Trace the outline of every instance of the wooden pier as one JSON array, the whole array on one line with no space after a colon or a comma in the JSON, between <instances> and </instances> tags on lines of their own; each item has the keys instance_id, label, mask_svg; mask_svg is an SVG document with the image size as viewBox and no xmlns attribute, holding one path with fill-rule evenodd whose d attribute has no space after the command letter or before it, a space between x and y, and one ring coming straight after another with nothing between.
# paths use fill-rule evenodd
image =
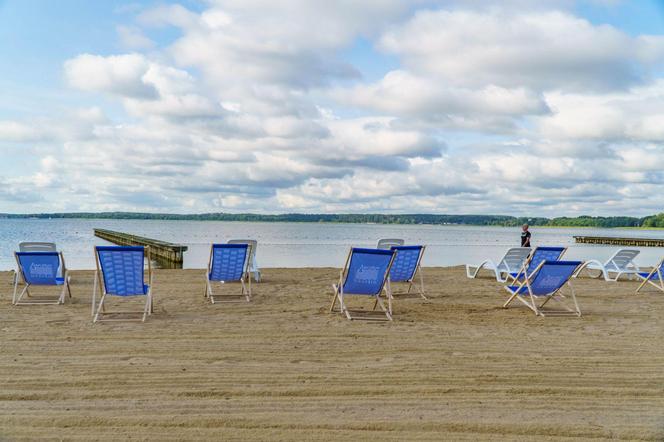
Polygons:
<instances>
[{"instance_id":1,"label":"wooden pier","mask_svg":"<svg viewBox=\"0 0 664 442\"><path fill-rule=\"evenodd\" d=\"M586 236L574 236L576 243L611 245L646 247L664 247L664 239L648 238L634 238L612 237Z\"/></svg>"},{"instance_id":2,"label":"wooden pier","mask_svg":"<svg viewBox=\"0 0 664 442\"><path fill-rule=\"evenodd\" d=\"M186 246L162 241L130 234L103 229L94 228L94 235L105 240L118 245L133 246L150 246L150 254L153 259L158 262L161 267L170 268L182 268L184 252L188 250Z\"/></svg>"}]
</instances>

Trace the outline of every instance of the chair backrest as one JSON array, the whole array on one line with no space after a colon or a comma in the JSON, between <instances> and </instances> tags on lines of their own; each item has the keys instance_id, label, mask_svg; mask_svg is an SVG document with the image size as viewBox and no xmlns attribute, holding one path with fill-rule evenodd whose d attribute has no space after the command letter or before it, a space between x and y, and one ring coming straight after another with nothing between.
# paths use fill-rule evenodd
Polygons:
<instances>
[{"instance_id":1,"label":"chair backrest","mask_svg":"<svg viewBox=\"0 0 664 442\"><path fill-rule=\"evenodd\" d=\"M502 259L498 265L498 270L504 270L512 272L516 272L521 268L531 252L531 248L527 247L517 247L515 248L511 248L507 251Z\"/></svg>"},{"instance_id":2,"label":"chair backrest","mask_svg":"<svg viewBox=\"0 0 664 442\"><path fill-rule=\"evenodd\" d=\"M246 243L240 244L212 244L210 260L208 271L210 281L240 281L247 269L248 259L250 253L250 246Z\"/></svg>"},{"instance_id":3,"label":"chair backrest","mask_svg":"<svg viewBox=\"0 0 664 442\"><path fill-rule=\"evenodd\" d=\"M527 275L529 275L544 261L558 261L562 256L566 249L567 248L561 247L538 247L533 250L526 272Z\"/></svg>"},{"instance_id":4,"label":"chair backrest","mask_svg":"<svg viewBox=\"0 0 664 442\"><path fill-rule=\"evenodd\" d=\"M61 263L60 254L57 252L16 252L15 254L19 269L26 283L33 285L56 285L60 272Z\"/></svg>"},{"instance_id":5,"label":"chair backrest","mask_svg":"<svg viewBox=\"0 0 664 442\"><path fill-rule=\"evenodd\" d=\"M257 240L241 239L232 239L227 242L229 244L248 244L251 246L250 251L250 260L253 260L255 256L257 248Z\"/></svg>"},{"instance_id":6,"label":"chair backrest","mask_svg":"<svg viewBox=\"0 0 664 442\"><path fill-rule=\"evenodd\" d=\"M56 244L51 242L20 242L19 245L19 252L57 252Z\"/></svg>"},{"instance_id":7,"label":"chair backrest","mask_svg":"<svg viewBox=\"0 0 664 442\"><path fill-rule=\"evenodd\" d=\"M346 277L343 286L344 293L363 295L377 295L381 293L387 280L391 265L395 256L395 252L391 250L356 248L352 248L346 270Z\"/></svg>"},{"instance_id":8,"label":"chair backrest","mask_svg":"<svg viewBox=\"0 0 664 442\"><path fill-rule=\"evenodd\" d=\"M379 249L383 249L388 250L392 247L395 246L400 246L404 245L405 241L402 239L391 238L388 238L384 239L379 239L377 244L377 248Z\"/></svg>"},{"instance_id":9,"label":"chair backrest","mask_svg":"<svg viewBox=\"0 0 664 442\"><path fill-rule=\"evenodd\" d=\"M396 252L394 260L391 267L389 276L391 282L398 282L411 281L415 274L420 263L424 250L424 246L419 245L415 246L392 246L391 249Z\"/></svg>"},{"instance_id":10,"label":"chair backrest","mask_svg":"<svg viewBox=\"0 0 664 442\"><path fill-rule=\"evenodd\" d=\"M627 269L634 259L640 252L639 250L631 249L620 249L608 260L607 265L612 265L618 270L623 270Z\"/></svg>"},{"instance_id":11,"label":"chair backrest","mask_svg":"<svg viewBox=\"0 0 664 442\"><path fill-rule=\"evenodd\" d=\"M563 286L571 277L582 263L581 261L551 261L545 260L538 269L535 275L531 275L530 284L530 289L534 295L546 295L554 292Z\"/></svg>"},{"instance_id":12,"label":"chair backrest","mask_svg":"<svg viewBox=\"0 0 664 442\"><path fill-rule=\"evenodd\" d=\"M142 246L95 246L100 273L101 273L106 294L121 296L145 294L146 290L144 279L144 260L145 248Z\"/></svg>"}]
</instances>

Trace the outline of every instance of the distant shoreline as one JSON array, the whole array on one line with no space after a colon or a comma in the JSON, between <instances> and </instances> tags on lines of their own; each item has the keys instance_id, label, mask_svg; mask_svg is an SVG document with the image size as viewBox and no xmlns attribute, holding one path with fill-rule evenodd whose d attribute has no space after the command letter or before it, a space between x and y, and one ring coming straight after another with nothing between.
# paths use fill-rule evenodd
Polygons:
<instances>
[{"instance_id":1,"label":"distant shoreline","mask_svg":"<svg viewBox=\"0 0 664 442\"><path fill-rule=\"evenodd\" d=\"M65 213L0 214L0 219L88 219L109 220L113 219L132 220L191 221L268 222L351 224L402 225L441 225L518 227L526 223L534 227L567 228L610 228L633 229L651 229L664 228L664 214L654 215L640 218L623 216L617 217L594 217L588 216L551 218L537 217L517 217L502 215L472 215L426 214L313 214L291 213L287 214L219 213L181 214L131 212L73 212Z\"/></svg>"}]
</instances>

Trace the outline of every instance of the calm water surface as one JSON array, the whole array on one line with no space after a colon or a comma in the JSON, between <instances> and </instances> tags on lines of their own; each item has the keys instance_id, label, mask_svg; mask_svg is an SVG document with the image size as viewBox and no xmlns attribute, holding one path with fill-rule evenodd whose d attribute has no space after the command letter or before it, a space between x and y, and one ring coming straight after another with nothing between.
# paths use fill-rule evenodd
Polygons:
<instances>
[{"instance_id":1,"label":"calm water surface","mask_svg":"<svg viewBox=\"0 0 664 442\"><path fill-rule=\"evenodd\" d=\"M423 261L425 266L447 266L478 262L486 258L499 259L507 247L519 246L520 228L461 226L339 224L299 223L268 223L134 220L14 220L0 219L0 269L15 268L13 253L20 241L54 241L64 253L69 269L94 269L93 246L109 243L93 236L93 228L105 228L187 245L190 249L185 254L184 268L204 268L207 264L210 242L223 242L236 238L258 240L257 258L260 267L341 267L350 246L374 247L379 238L404 238L407 244L423 244L428 247ZM593 235L664 238L664 230L573 229L531 228L533 245L561 245L569 247L566 257L570 259L606 259L616 250L615 246L576 245L572 235ZM657 248L642 248L636 263L646 266L652 265L664 255L664 250Z\"/></svg>"}]
</instances>

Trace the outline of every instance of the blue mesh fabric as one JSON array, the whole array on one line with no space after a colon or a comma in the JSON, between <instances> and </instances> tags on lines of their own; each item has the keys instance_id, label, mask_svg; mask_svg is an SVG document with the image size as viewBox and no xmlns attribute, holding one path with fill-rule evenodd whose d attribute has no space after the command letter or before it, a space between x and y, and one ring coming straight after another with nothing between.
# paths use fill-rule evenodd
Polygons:
<instances>
[{"instance_id":1,"label":"blue mesh fabric","mask_svg":"<svg viewBox=\"0 0 664 442\"><path fill-rule=\"evenodd\" d=\"M58 252L17 252L16 255L27 283L34 285L57 285L61 284L61 278L57 278L60 266L60 258Z\"/></svg>"},{"instance_id":2,"label":"blue mesh fabric","mask_svg":"<svg viewBox=\"0 0 664 442\"><path fill-rule=\"evenodd\" d=\"M533 257L530 262L526 272L529 276L537 267L543 261L558 261L565 249L562 247L539 247L535 249Z\"/></svg>"},{"instance_id":3,"label":"blue mesh fabric","mask_svg":"<svg viewBox=\"0 0 664 442\"><path fill-rule=\"evenodd\" d=\"M344 293L350 294L367 295L376 295L381 292L387 271L394 252L390 250L369 249L353 248L352 251L346 279L343 288Z\"/></svg>"},{"instance_id":4,"label":"blue mesh fabric","mask_svg":"<svg viewBox=\"0 0 664 442\"><path fill-rule=\"evenodd\" d=\"M144 283L144 247L96 247L97 251L105 288L108 295L123 296L143 295L147 293L147 287Z\"/></svg>"},{"instance_id":5,"label":"blue mesh fabric","mask_svg":"<svg viewBox=\"0 0 664 442\"><path fill-rule=\"evenodd\" d=\"M248 244L212 244L212 263L209 276L209 279L213 281L240 281L244 272L247 256Z\"/></svg>"},{"instance_id":6,"label":"blue mesh fabric","mask_svg":"<svg viewBox=\"0 0 664 442\"><path fill-rule=\"evenodd\" d=\"M417 265L419 261L423 248L422 246L394 246L390 249L397 252L390 271L390 278L391 282L401 282L410 281L413 277L417 269Z\"/></svg>"},{"instance_id":7,"label":"blue mesh fabric","mask_svg":"<svg viewBox=\"0 0 664 442\"><path fill-rule=\"evenodd\" d=\"M538 296L545 296L555 291L561 287L567 282L581 262L579 261L546 261L535 276L530 285L533 295Z\"/></svg>"}]
</instances>

